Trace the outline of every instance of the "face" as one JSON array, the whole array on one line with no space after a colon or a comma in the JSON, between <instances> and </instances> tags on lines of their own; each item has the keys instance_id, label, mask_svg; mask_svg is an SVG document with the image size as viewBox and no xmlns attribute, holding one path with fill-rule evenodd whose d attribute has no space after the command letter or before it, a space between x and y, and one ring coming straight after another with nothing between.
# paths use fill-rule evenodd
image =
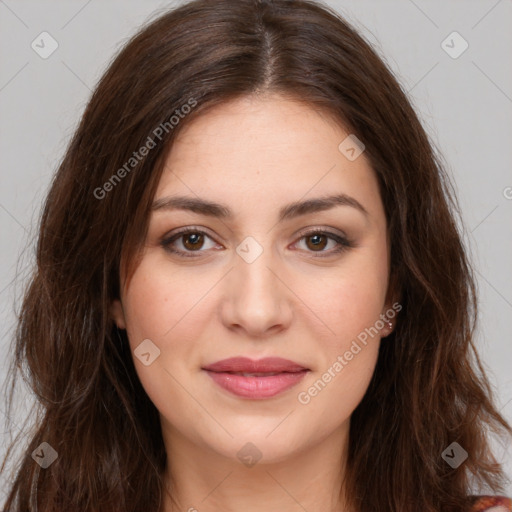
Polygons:
<instances>
[{"instance_id":1,"label":"face","mask_svg":"<svg viewBox=\"0 0 512 512\"><path fill-rule=\"evenodd\" d=\"M253 443L267 463L280 461L314 446L339 432L346 431L351 414L362 399L375 368L381 338L390 333L381 316L393 306L388 296L389 254L386 220L376 177L365 156L338 148L350 133L309 106L275 95L262 98L245 98L224 104L193 121L180 133L169 154L155 197L144 254L127 287L122 287L120 301L113 302L112 315L120 328L126 328L137 372L146 391L160 413L166 444L178 449L184 443L234 459L247 442ZM213 365L221 360L243 357L253 361L230 361ZM338 195L338 201L311 202Z\"/></svg>"}]
</instances>

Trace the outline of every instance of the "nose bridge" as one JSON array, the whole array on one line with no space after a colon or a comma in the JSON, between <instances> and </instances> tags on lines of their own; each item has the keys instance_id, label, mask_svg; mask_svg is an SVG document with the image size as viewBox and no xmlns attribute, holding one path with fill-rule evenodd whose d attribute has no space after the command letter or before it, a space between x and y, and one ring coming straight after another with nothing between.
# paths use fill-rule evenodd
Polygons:
<instances>
[{"instance_id":1,"label":"nose bridge","mask_svg":"<svg viewBox=\"0 0 512 512\"><path fill-rule=\"evenodd\" d=\"M234 267L229 276L229 282L224 311L224 322L232 325L237 324L253 334L262 333L273 326L287 324L291 316L286 289L279 277L279 260L270 246L264 247L262 243L251 237L247 237L237 246Z\"/></svg>"},{"instance_id":2,"label":"nose bridge","mask_svg":"<svg viewBox=\"0 0 512 512\"><path fill-rule=\"evenodd\" d=\"M274 295L272 292L276 291L276 282L277 280L275 268L278 260L274 257L272 247L267 243L263 247L263 242L260 242L253 237L247 236L239 245L236 249L237 257L234 270L240 286L242 293L248 293L256 298L268 300ZM267 237L266 242L270 239Z\"/></svg>"}]
</instances>

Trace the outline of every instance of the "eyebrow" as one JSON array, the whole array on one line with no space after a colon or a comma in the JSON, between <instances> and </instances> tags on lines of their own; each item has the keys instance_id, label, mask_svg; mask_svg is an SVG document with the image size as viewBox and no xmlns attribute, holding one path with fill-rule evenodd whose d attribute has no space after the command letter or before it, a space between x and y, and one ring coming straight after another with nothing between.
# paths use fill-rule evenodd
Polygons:
<instances>
[{"instance_id":1,"label":"eyebrow","mask_svg":"<svg viewBox=\"0 0 512 512\"><path fill-rule=\"evenodd\" d=\"M302 201L293 202L281 208L278 215L279 222L310 213L324 211L339 206L348 206L356 209L366 216L370 216L368 212L361 203L351 196L344 194L336 194L338 195L325 196ZM199 198L184 196L171 196L169 197L163 197L154 201L151 209L154 211L180 209L207 216L223 219L231 219L235 216L233 212L229 207L225 205Z\"/></svg>"}]
</instances>

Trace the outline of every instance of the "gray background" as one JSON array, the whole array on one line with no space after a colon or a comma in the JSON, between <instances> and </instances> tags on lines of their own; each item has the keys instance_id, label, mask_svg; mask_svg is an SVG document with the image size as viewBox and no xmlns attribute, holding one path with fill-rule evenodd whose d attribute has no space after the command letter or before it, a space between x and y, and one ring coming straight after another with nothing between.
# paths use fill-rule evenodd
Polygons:
<instances>
[{"instance_id":1,"label":"gray background","mask_svg":"<svg viewBox=\"0 0 512 512\"><path fill-rule=\"evenodd\" d=\"M326 2L343 14L371 41L407 90L432 139L443 155L456 185L467 231L466 243L471 249L479 283L480 321L477 344L497 395L499 407L508 420L512 422L512 346L509 339L512 326L512 153L512 69L510 56L512 45L512 2L508 0L451 1L437 0L334 1ZM134 31L156 11L182 2L92 0L72 1L40 1L0 0L0 125L1 129L0 216L1 241L0 266L0 377L3 381L12 349L10 345L14 323L14 303L19 301L26 274L31 265L37 216L51 178L94 86L114 54ZM60 46L49 58L43 59L31 48L31 44L42 31L48 31ZM455 30L469 43L468 49L455 60L446 53L440 44ZM3 446L8 442L8 432L18 432L22 415L6 419L2 401L0 415ZM505 461L508 475L512 475L512 449L496 442L497 457ZM30 399L20 402L20 411L30 407ZM459 42L448 39L448 44L460 49ZM512 496L512 487L509 483L507 495Z\"/></svg>"}]
</instances>

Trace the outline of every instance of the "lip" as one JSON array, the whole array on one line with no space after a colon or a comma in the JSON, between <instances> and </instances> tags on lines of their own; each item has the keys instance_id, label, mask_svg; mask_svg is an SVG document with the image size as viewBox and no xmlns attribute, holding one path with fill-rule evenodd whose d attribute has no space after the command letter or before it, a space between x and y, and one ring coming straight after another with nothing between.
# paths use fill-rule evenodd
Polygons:
<instances>
[{"instance_id":1,"label":"lip","mask_svg":"<svg viewBox=\"0 0 512 512\"><path fill-rule=\"evenodd\" d=\"M204 370L216 372L234 372L257 373L292 372L294 372L308 369L293 361L286 359L275 357L269 357L257 360L253 360L246 357L233 357L235 358L224 359L203 367Z\"/></svg>"},{"instance_id":2,"label":"lip","mask_svg":"<svg viewBox=\"0 0 512 512\"><path fill-rule=\"evenodd\" d=\"M241 357L236 357L219 361L202 368L213 380L219 386L237 396L245 398L258 399L271 398L289 389L299 383L310 370L295 362L282 358L270 357L257 360ZM274 374L272 375L241 375L241 373L256 374Z\"/></svg>"}]
</instances>

